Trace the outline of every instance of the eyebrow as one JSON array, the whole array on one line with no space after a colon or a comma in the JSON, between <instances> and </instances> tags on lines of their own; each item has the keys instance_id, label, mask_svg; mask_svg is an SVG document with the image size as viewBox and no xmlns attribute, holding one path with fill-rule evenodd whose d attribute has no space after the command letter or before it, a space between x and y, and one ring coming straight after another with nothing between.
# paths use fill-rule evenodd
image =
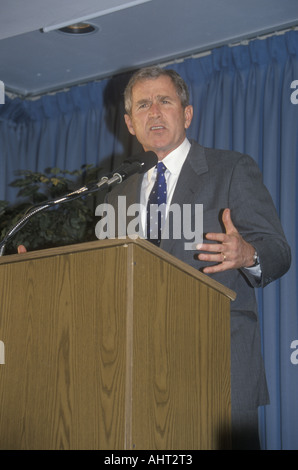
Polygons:
<instances>
[{"instance_id":1,"label":"eyebrow","mask_svg":"<svg viewBox=\"0 0 298 470\"><path fill-rule=\"evenodd\" d=\"M169 99L173 99L171 96L167 95L159 95L156 97L160 100Z\"/></svg>"},{"instance_id":2,"label":"eyebrow","mask_svg":"<svg viewBox=\"0 0 298 470\"><path fill-rule=\"evenodd\" d=\"M171 96L167 95L157 95L157 97L156 97L158 101L161 101L165 99L172 100L174 99ZM152 100L148 98L143 98L145 99L138 100L136 103L136 105L138 105L146 103L153 101Z\"/></svg>"},{"instance_id":3,"label":"eyebrow","mask_svg":"<svg viewBox=\"0 0 298 470\"><path fill-rule=\"evenodd\" d=\"M149 99L140 99L142 100L138 100L136 103L136 105L138 105L146 103L152 101Z\"/></svg>"}]
</instances>

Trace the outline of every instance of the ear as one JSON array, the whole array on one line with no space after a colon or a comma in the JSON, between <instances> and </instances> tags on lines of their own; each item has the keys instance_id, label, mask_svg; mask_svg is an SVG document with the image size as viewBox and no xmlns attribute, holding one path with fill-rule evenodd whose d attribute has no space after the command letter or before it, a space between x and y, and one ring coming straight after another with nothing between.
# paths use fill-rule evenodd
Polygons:
<instances>
[{"instance_id":1,"label":"ear","mask_svg":"<svg viewBox=\"0 0 298 470\"><path fill-rule=\"evenodd\" d=\"M190 125L193 117L193 106L191 105L187 105L184 111L185 124L184 126L186 130Z\"/></svg>"},{"instance_id":2,"label":"ear","mask_svg":"<svg viewBox=\"0 0 298 470\"><path fill-rule=\"evenodd\" d=\"M131 118L128 114L125 114L124 116L125 122L127 126L129 132L133 135L135 135L135 133Z\"/></svg>"}]
</instances>

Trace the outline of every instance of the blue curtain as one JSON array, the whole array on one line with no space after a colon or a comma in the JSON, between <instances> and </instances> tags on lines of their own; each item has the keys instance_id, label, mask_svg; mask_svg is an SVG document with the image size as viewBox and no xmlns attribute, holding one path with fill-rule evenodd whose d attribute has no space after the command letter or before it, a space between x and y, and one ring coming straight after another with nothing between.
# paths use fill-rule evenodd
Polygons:
<instances>
[{"instance_id":1,"label":"blue curtain","mask_svg":"<svg viewBox=\"0 0 298 470\"><path fill-rule=\"evenodd\" d=\"M298 354L294 354L298 346L298 319L296 279L297 261L297 250L296 246L298 223L297 207L298 106L291 101L291 83L298 78L298 31L291 31L284 34L252 41L245 45L217 48L209 55L199 58L192 58L170 66L178 71L188 83L195 112L194 119L188 135L206 146L237 150L249 154L257 161L263 174L264 181L272 196L292 250L292 268L282 279L257 292L262 332L263 351L271 401L270 405L260 409L260 428L262 449L298 449L297 425L298 421ZM0 199L15 200L16 191L7 184L15 178L14 171L18 169L28 169L42 171L50 165L71 170L79 168L82 164L91 163L110 169L118 166L124 157L139 151L139 146L126 130L123 119L122 92L129 75L120 75L111 79L72 88L68 91L44 96L36 100L7 99L6 104L0 107L0 160L1 164L0 183Z\"/></svg>"},{"instance_id":2,"label":"blue curtain","mask_svg":"<svg viewBox=\"0 0 298 470\"><path fill-rule=\"evenodd\" d=\"M56 167L72 171L79 168L85 164L92 164L108 171L118 165L125 157L140 150L139 145L131 139L124 126L123 117L124 111L123 102L123 88L129 78L125 75L109 80L105 80L71 88L69 91L43 96L38 99L32 100L10 99L6 97L6 103L0 107L0 160L1 164L0 183L0 200L15 201L18 189L8 186L16 177L15 171L25 169L42 172L45 168Z\"/></svg>"},{"instance_id":3,"label":"blue curtain","mask_svg":"<svg viewBox=\"0 0 298 470\"><path fill-rule=\"evenodd\" d=\"M246 45L234 47L224 47L214 50L211 55L197 60L188 60L173 67L185 78L190 87L196 112L189 135L206 146L237 150L251 155L257 162L263 174L263 179L272 196L292 251L292 266L289 272L280 280L257 292L262 330L263 352L270 395L270 405L260 409L260 430L262 449L298 449L298 435L297 431L298 415L298 368L295 342L298 338L297 277L297 239L298 217L297 207L298 155L298 104L293 104L291 83L298 78L298 31L293 31L280 36L269 37L265 40L255 40Z\"/></svg>"}]
</instances>

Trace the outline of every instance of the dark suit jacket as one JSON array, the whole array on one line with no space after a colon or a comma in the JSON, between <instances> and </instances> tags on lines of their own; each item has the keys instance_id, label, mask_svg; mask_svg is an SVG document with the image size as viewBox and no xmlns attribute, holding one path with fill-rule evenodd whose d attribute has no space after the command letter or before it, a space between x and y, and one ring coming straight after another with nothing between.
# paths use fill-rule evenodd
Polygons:
<instances>
[{"instance_id":1,"label":"dark suit jacket","mask_svg":"<svg viewBox=\"0 0 298 470\"><path fill-rule=\"evenodd\" d=\"M235 152L204 148L193 141L191 148L181 171L172 200L172 204L203 204L203 213L204 233L224 231L221 220L221 213L224 208L230 208L232 221L244 239L254 246L259 255L262 272L261 282L257 281L246 269L231 270L211 276L216 280L236 292L237 298L231 305L231 376L232 412L255 409L259 405L268 403L268 395L261 350L260 331L254 287L265 286L281 276L290 268L290 251L274 206L268 191L263 184L260 170L251 157ZM127 206L140 201L140 188L143 175L134 175L113 189L107 198L107 202L117 208L117 196L127 196ZM197 252L184 250L184 243L190 241L183 238L179 240L170 239L161 241L161 248L197 269L206 266L206 262L199 261L196 256Z\"/></svg>"}]
</instances>

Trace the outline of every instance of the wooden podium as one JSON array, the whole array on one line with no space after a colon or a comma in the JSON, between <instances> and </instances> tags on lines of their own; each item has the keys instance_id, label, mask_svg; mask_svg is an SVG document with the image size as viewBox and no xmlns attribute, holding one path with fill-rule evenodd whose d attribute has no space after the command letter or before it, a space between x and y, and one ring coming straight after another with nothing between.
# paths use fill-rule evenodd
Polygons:
<instances>
[{"instance_id":1,"label":"wooden podium","mask_svg":"<svg viewBox=\"0 0 298 470\"><path fill-rule=\"evenodd\" d=\"M36 450L59 449L147 450L228 449L230 441L230 301L236 297L233 292L144 240L125 239L100 241L4 257L0 258L0 334L2 361L0 359L0 449Z\"/></svg>"}]
</instances>

